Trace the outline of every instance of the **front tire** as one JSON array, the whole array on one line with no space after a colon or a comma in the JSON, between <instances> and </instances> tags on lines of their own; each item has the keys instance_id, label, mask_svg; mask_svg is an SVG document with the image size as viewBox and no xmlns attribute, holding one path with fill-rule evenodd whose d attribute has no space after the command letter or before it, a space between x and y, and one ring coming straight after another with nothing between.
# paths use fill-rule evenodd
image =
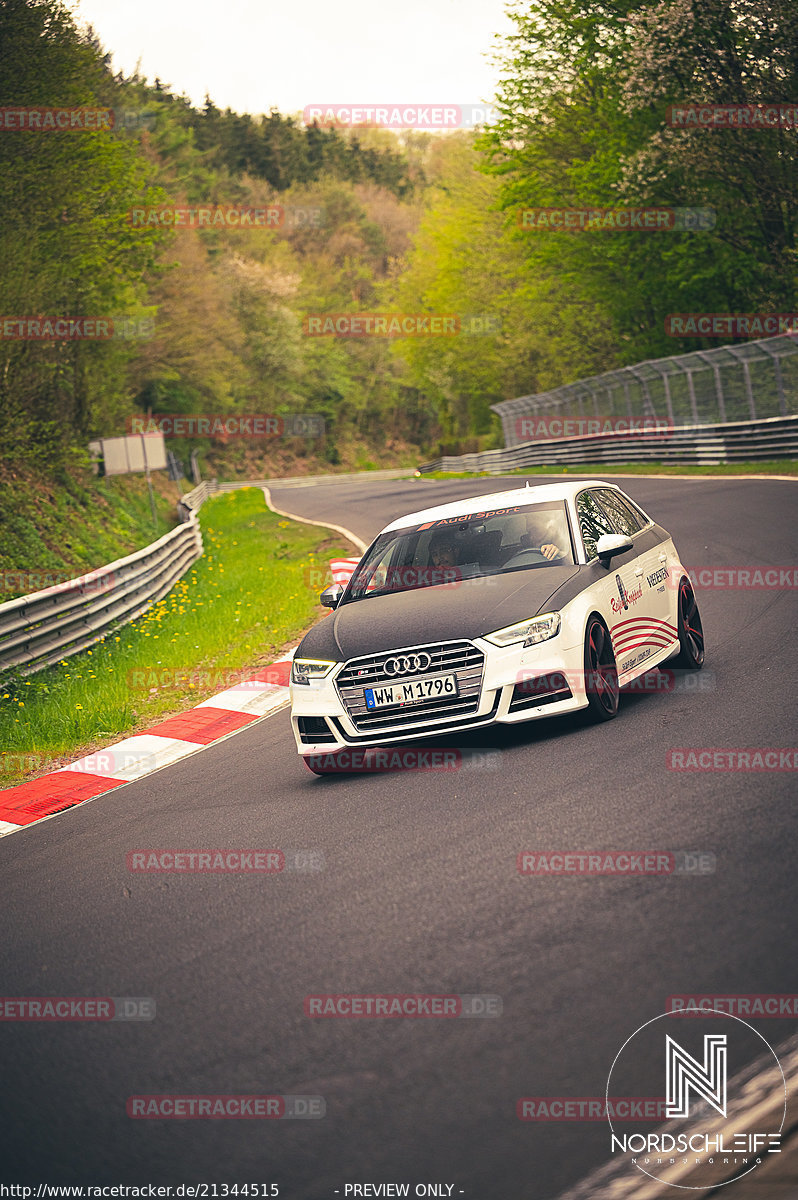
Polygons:
<instances>
[{"instance_id":1,"label":"front tire","mask_svg":"<svg viewBox=\"0 0 798 1200\"><path fill-rule=\"evenodd\" d=\"M584 661L585 687L590 718L600 722L610 720L617 716L620 695L616 662L609 633L602 621L596 616L590 616L585 635Z\"/></svg>"},{"instance_id":2,"label":"front tire","mask_svg":"<svg viewBox=\"0 0 798 1200\"><path fill-rule=\"evenodd\" d=\"M679 653L674 661L676 666L690 670L695 670L703 667L705 657L703 627L692 584L684 578L680 581L677 605L677 625L680 647Z\"/></svg>"}]
</instances>

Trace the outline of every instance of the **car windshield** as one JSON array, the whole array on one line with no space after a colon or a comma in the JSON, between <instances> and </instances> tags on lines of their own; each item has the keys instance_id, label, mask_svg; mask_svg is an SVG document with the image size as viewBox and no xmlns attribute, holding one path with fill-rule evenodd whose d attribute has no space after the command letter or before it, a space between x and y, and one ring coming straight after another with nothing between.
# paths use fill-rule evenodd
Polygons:
<instances>
[{"instance_id":1,"label":"car windshield","mask_svg":"<svg viewBox=\"0 0 798 1200\"><path fill-rule=\"evenodd\" d=\"M424 522L380 535L360 562L342 598L342 603L388 593L452 584L467 579L574 564L573 545L564 501L496 508L472 514Z\"/></svg>"}]
</instances>

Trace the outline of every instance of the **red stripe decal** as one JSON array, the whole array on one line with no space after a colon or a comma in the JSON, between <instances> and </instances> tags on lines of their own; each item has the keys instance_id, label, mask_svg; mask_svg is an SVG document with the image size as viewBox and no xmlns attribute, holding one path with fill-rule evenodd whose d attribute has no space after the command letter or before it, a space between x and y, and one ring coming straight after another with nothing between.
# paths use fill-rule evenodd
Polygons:
<instances>
[{"instance_id":1,"label":"red stripe decal","mask_svg":"<svg viewBox=\"0 0 798 1200\"><path fill-rule=\"evenodd\" d=\"M614 635L613 640L615 644L624 644L632 640L650 640L665 645L676 639L676 635L667 633L663 631L655 631L637 630L635 631L627 631L619 635Z\"/></svg>"},{"instance_id":2,"label":"red stripe decal","mask_svg":"<svg viewBox=\"0 0 798 1200\"><path fill-rule=\"evenodd\" d=\"M657 628L650 629L643 627L639 627L635 629L619 631L613 629L613 636L615 640L622 640L639 637L647 637L665 639L666 641L675 639L677 635L675 631L656 629Z\"/></svg>"},{"instance_id":3,"label":"red stripe decal","mask_svg":"<svg viewBox=\"0 0 798 1200\"><path fill-rule=\"evenodd\" d=\"M668 630L676 631L676 626L669 622L654 618L640 617L630 618L617 622L614 628L624 628L630 626L645 625L653 627L661 627Z\"/></svg>"},{"instance_id":4,"label":"red stripe decal","mask_svg":"<svg viewBox=\"0 0 798 1200\"><path fill-rule=\"evenodd\" d=\"M679 635L675 629L642 625L631 629L614 626L612 632L614 638L626 638L638 636L649 635L659 637L674 638Z\"/></svg>"},{"instance_id":5,"label":"red stripe decal","mask_svg":"<svg viewBox=\"0 0 798 1200\"><path fill-rule=\"evenodd\" d=\"M628 654L630 651L650 644L646 641L640 641L638 642L631 643L618 650L618 657ZM665 648L669 643L663 643L665 644L655 646L655 649ZM642 665L642 664L636 662L635 666Z\"/></svg>"}]
</instances>

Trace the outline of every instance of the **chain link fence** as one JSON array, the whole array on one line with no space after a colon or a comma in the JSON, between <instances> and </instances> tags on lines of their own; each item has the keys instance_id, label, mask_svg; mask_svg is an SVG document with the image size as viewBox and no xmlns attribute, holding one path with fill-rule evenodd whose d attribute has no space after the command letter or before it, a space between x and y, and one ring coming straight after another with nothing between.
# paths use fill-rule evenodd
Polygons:
<instances>
[{"instance_id":1,"label":"chain link fence","mask_svg":"<svg viewBox=\"0 0 798 1200\"><path fill-rule=\"evenodd\" d=\"M491 406L501 418L506 448L517 446L529 440L525 433L524 417L544 415L572 419L619 417L657 419L675 426L713 425L798 415L798 337L783 335L735 345L729 345L643 362L565 385L543 393L516 398Z\"/></svg>"}]
</instances>

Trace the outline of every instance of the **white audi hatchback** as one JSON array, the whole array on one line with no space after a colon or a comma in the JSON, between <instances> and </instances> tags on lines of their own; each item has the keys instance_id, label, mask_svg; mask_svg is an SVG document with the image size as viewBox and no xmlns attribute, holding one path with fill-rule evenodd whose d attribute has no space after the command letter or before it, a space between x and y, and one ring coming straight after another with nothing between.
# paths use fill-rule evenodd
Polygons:
<instances>
[{"instance_id":1,"label":"white audi hatchback","mask_svg":"<svg viewBox=\"0 0 798 1200\"><path fill-rule=\"evenodd\" d=\"M320 598L333 612L305 635L293 660L291 679L292 723L299 753L317 774L337 769L335 755L356 747L385 746L502 723L515 723L586 708L599 721L617 715L620 689L666 660L676 658L680 667L698 670L704 663L704 636L693 587L669 534L614 484L596 480L529 487L463 500L404 516L387 526L367 549L345 588L334 584Z\"/></svg>"}]
</instances>

